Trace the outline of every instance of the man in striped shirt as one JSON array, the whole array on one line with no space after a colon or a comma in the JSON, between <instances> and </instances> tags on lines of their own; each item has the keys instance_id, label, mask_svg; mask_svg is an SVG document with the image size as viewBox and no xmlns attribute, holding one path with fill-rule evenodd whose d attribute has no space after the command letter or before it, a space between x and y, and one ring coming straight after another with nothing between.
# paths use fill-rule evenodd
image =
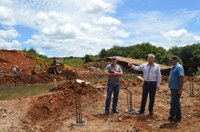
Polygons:
<instances>
[{"instance_id":1,"label":"man in striped shirt","mask_svg":"<svg viewBox=\"0 0 200 132\"><path fill-rule=\"evenodd\" d=\"M141 105L139 113L141 115L143 115L145 111L145 107L148 94L149 94L149 115L152 116L153 116L153 110L155 98L156 92L156 90L159 90L161 81L161 77L160 66L158 64L154 63L155 57L153 54L149 54L147 60L148 58L148 63L137 66L136 66L130 62L128 65L135 70L142 71L143 71L144 84L143 85L142 98Z\"/></svg>"}]
</instances>

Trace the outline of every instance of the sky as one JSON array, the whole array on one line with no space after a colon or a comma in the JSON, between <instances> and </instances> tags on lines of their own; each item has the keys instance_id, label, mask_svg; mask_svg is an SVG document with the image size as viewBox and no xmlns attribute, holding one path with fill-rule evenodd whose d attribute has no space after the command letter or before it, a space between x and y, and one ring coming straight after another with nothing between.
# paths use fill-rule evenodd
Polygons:
<instances>
[{"instance_id":1,"label":"sky","mask_svg":"<svg viewBox=\"0 0 200 132\"><path fill-rule=\"evenodd\" d=\"M35 48L38 53L46 55L50 57L55 56L75 56L80 57L89 54L95 55L99 53L102 48L109 49L114 45L123 46L129 46L144 42L149 42L156 46L168 49L174 46L182 46L189 45L200 42L200 0L118 0L0 0L0 49L16 49L20 50L24 49Z\"/></svg>"}]
</instances>

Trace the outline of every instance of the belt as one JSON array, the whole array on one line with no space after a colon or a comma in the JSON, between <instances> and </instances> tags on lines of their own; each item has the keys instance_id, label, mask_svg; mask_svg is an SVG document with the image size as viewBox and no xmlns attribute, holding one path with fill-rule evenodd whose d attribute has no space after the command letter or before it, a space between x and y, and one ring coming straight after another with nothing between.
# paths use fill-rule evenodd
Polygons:
<instances>
[{"instance_id":1,"label":"belt","mask_svg":"<svg viewBox=\"0 0 200 132\"><path fill-rule=\"evenodd\" d=\"M146 81L146 80L143 82L150 83L156 83L158 81Z\"/></svg>"}]
</instances>

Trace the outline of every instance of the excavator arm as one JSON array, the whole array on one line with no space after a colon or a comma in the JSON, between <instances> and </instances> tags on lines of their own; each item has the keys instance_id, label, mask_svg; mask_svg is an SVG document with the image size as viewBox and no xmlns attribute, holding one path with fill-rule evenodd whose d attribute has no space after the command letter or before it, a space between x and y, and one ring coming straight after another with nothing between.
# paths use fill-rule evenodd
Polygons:
<instances>
[{"instance_id":1,"label":"excavator arm","mask_svg":"<svg viewBox=\"0 0 200 132\"><path fill-rule=\"evenodd\" d=\"M74 69L68 65L66 63L65 65L64 63L63 68L71 72L75 73L76 72L75 69Z\"/></svg>"},{"instance_id":2,"label":"excavator arm","mask_svg":"<svg viewBox=\"0 0 200 132\"><path fill-rule=\"evenodd\" d=\"M33 57L33 61L32 65L34 68L38 65L42 65L45 69L48 73L48 71L49 67L45 60L41 59L42 58L35 57L34 59Z\"/></svg>"}]
</instances>

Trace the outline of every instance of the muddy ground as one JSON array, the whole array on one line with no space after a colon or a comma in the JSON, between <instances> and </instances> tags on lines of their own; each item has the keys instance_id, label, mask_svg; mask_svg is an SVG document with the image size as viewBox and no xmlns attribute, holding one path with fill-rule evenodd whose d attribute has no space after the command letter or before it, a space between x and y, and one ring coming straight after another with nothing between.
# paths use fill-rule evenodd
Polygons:
<instances>
[{"instance_id":1,"label":"muddy ground","mask_svg":"<svg viewBox=\"0 0 200 132\"><path fill-rule=\"evenodd\" d=\"M50 91L49 93L37 96L28 97L24 98L20 98L16 100L4 101L0 101L0 131L31 131L35 132L36 131L40 132L45 131L51 132L58 131L56 132L77 131L86 132L100 131L104 132L117 131L163 131L198 132L200 129L200 86L199 81L195 81L195 88L194 97L190 97L189 82L186 82L184 86L184 90L183 94L181 98L182 108L183 117L182 122L175 124L171 124L167 121L169 110L170 93L166 83L163 83L160 89L157 93L153 117L148 116L147 110L144 116L130 115L124 112L127 110L127 98L126 81L122 81L121 92L120 90L118 109L120 114L111 114L107 116L103 115L104 111L106 94L106 82L100 80L95 83L97 84L79 85L73 81L69 81L61 86ZM73 126L72 123L75 122L75 96L77 92L81 92L83 111L83 119L87 121L85 126ZM130 86L129 89L133 94L133 102L136 110L138 110L140 106L141 96L141 85L137 84L136 86ZM160 128L163 124L167 124L164 128Z\"/></svg>"}]
</instances>

